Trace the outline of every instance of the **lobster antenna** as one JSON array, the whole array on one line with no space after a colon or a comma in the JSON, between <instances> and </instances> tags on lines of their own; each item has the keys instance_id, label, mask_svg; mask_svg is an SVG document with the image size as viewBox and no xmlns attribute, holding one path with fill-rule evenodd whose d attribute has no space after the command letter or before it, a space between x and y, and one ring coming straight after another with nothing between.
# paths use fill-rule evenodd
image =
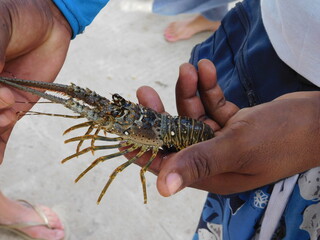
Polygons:
<instances>
[{"instance_id":1,"label":"lobster antenna","mask_svg":"<svg viewBox=\"0 0 320 240\"><path fill-rule=\"evenodd\" d=\"M55 104L55 102L47 101L40 101L36 102L26 101L15 101L15 103L24 104L37 104L38 103L43 104L47 103L51 104Z\"/></svg>"},{"instance_id":2,"label":"lobster antenna","mask_svg":"<svg viewBox=\"0 0 320 240\"><path fill-rule=\"evenodd\" d=\"M61 103L59 104L65 105L66 101L65 99L51 95L48 94L31 88L19 85L12 82L6 80L2 78L1 80L0 78L0 82L2 82L13 87L18 89L24 91L31 93L35 95L46 99L56 103Z\"/></svg>"}]
</instances>

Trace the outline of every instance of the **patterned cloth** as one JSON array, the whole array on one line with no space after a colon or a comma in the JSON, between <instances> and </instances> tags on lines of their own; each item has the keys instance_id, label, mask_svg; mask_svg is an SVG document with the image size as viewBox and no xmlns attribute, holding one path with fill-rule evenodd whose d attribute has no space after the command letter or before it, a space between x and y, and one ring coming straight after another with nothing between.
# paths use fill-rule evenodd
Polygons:
<instances>
[{"instance_id":1,"label":"patterned cloth","mask_svg":"<svg viewBox=\"0 0 320 240\"><path fill-rule=\"evenodd\" d=\"M227 99L241 108L248 107L270 101L283 94L298 91L319 90L319 88L300 75L283 62L277 55L270 42L262 22L260 4L260 0L247 0L242 3L238 3L225 17L220 28L206 41L196 46L193 50L190 61L196 67L198 62L202 58L210 59L216 66L219 84L223 90ZM202 213L198 227L193 239L205 240L218 239L231 240L258 239L265 211L273 189L273 185L269 185L247 192L226 196L209 193ZM286 207L281 215L272 239L299 240L320 239L320 166L301 174L295 184L292 193L289 197Z\"/></svg>"}]
</instances>

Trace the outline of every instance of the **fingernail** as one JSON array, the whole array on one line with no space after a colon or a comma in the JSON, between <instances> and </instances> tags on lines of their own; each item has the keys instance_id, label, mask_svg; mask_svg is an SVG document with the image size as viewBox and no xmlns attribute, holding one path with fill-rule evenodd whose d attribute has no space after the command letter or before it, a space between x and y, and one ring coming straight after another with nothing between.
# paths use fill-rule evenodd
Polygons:
<instances>
[{"instance_id":1,"label":"fingernail","mask_svg":"<svg viewBox=\"0 0 320 240\"><path fill-rule=\"evenodd\" d=\"M166 178L166 183L168 190L170 194L171 195L175 194L180 188L182 186L183 180L182 182L182 178L179 174L175 173L170 173Z\"/></svg>"}]
</instances>

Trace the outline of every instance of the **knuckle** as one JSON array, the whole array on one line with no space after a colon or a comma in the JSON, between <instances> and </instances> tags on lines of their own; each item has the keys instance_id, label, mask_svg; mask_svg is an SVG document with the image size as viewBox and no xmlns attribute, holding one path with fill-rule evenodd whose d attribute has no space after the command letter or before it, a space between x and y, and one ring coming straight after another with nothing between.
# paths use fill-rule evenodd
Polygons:
<instances>
[{"instance_id":1,"label":"knuckle","mask_svg":"<svg viewBox=\"0 0 320 240\"><path fill-rule=\"evenodd\" d=\"M225 106L226 102L226 100L223 94L222 96L220 96L217 98L215 103L217 108L219 109L220 108L224 106Z\"/></svg>"},{"instance_id":2,"label":"knuckle","mask_svg":"<svg viewBox=\"0 0 320 240\"><path fill-rule=\"evenodd\" d=\"M249 172L247 171L251 168L249 167L253 161L253 155L254 157L253 150L249 150L240 155L235 162L234 167L236 171L237 172L241 172L239 173L245 172Z\"/></svg>"},{"instance_id":3,"label":"knuckle","mask_svg":"<svg viewBox=\"0 0 320 240\"><path fill-rule=\"evenodd\" d=\"M208 163L208 159L206 155L198 151L195 151L191 158L188 158L187 165L188 170L189 168L189 172L191 179L200 179L205 177L210 176L211 172L210 164Z\"/></svg>"}]
</instances>

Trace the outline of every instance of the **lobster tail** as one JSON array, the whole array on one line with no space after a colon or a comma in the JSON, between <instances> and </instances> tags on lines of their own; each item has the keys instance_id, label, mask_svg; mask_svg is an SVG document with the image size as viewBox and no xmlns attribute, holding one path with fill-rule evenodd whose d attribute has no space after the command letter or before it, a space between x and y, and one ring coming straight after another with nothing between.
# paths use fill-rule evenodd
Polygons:
<instances>
[{"instance_id":1,"label":"lobster tail","mask_svg":"<svg viewBox=\"0 0 320 240\"><path fill-rule=\"evenodd\" d=\"M214 131L208 125L201 121L196 120L188 117L177 116L177 117L166 116L167 119L162 121L163 126L162 129L163 140L166 147L175 149L179 151L193 144L208 140L214 137Z\"/></svg>"}]
</instances>

